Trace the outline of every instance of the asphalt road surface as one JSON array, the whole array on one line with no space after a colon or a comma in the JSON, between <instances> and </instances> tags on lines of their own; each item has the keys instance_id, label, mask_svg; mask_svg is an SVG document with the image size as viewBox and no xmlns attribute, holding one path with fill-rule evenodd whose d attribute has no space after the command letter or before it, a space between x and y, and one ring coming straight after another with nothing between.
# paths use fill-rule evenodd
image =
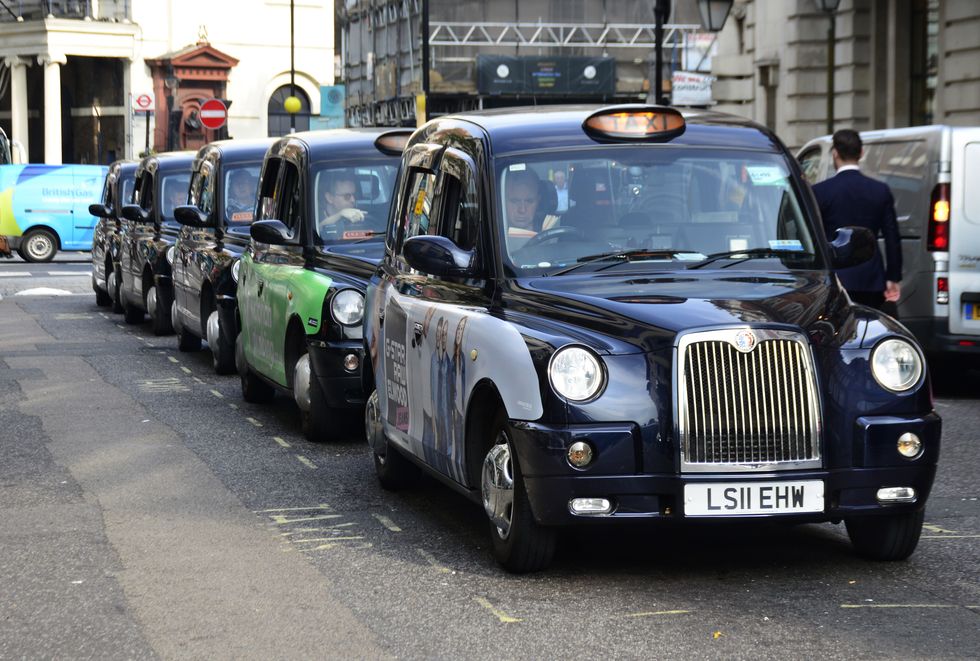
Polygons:
<instances>
[{"instance_id":1,"label":"asphalt road surface","mask_svg":"<svg viewBox=\"0 0 980 661\"><path fill-rule=\"evenodd\" d=\"M944 421L942 458L919 548L907 563L870 563L853 556L842 525L687 526L642 530L591 530L567 536L551 570L518 578L500 571L491 558L482 510L430 480L409 492L394 494L380 490L363 437L330 444L311 444L302 439L296 406L282 396L266 407L242 401L237 378L214 375L208 352L179 353L173 337L153 337L148 324L131 326L94 303L86 257L81 261L34 265L0 261L0 610L0 658L570 658L976 658L980 653L980 448L975 438L980 419L978 372L968 372L939 385L936 406Z\"/></svg>"}]
</instances>

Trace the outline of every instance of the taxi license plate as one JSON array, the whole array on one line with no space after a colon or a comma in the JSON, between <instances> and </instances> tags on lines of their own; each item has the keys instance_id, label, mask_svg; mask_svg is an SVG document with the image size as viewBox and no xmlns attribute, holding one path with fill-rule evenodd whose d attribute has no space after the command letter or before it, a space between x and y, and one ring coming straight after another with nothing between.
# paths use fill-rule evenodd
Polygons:
<instances>
[{"instance_id":1,"label":"taxi license plate","mask_svg":"<svg viewBox=\"0 0 980 661\"><path fill-rule=\"evenodd\" d=\"M980 320L980 304L972 303L963 303L963 317L967 320Z\"/></svg>"},{"instance_id":2,"label":"taxi license plate","mask_svg":"<svg viewBox=\"0 0 980 661\"><path fill-rule=\"evenodd\" d=\"M685 505L685 515L691 517L732 516L745 515L811 513L824 511L824 483L819 480L775 481L687 484L684 491Z\"/></svg>"}]
</instances>

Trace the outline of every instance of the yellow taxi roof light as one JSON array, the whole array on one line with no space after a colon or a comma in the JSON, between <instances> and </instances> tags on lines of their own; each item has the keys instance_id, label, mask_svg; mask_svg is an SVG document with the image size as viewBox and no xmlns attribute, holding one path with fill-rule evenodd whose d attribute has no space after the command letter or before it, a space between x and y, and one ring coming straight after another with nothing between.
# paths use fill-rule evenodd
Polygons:
<instances>
[{"instance_id":1,"label":"yellow taxi roof light","mask_svg":"<svg viewBox=\"0 0 980 661\"><path fill-rule=\"evenodd\" d=\"M393 155L397 155L402 153L413 131L414 130L408 129L406 130L396 130L383 133L375 140L375 146L382 152Z\"/></svg>"},{"instance_id":2,"label":"yellow taxi roof light","mask_svg":"<svg viewBox=\"0 0 980 661\"><path fill-rule=\"evenodd\" d=\"M682 134L687 126L682 114L673 108L641 105L639 106L619 106L602 109L591 115L586 119L583 125L584 130L594 138L601 140L620 141L653 141L658 142L667 141Z\"/></svg>"}]
</instances>

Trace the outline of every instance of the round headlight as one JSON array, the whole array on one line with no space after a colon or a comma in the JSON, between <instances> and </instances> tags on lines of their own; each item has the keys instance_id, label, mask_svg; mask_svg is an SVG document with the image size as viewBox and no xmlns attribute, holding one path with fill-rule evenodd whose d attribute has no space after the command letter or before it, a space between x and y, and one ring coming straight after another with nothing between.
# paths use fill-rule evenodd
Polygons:
<instances>
[{"instance_id":1,"label":"round headlight","mask_svg":"<svg viewBox=\"0 0 980 661\"><path fill-rule=\"evenodd\" d=\"M238 283L239 277L240 268L241 262L237 258L231 266L231 276L234 282Z\"/></svg>"},{"instance_id":2,"label":"round headlight","mask_svg":"<svg viewBox=\"0 0 980 661\"><path fill-rule=\"evenodd\" d=\"M909 342L899 339L888 339L877 345L871 354L871 367L872 373L877 382L884 388L891 391L900 392L908 390L917 384L922 376L923 368L922 359L917 349Z\"/></svg>"},{"instance_id":3,"label":"round headlight","mask_svg":"<svg viewBox=\"0 0 980 661\"><path fill-rule=\"evenodd\" d=\"M174 261L175 249L175 245L168 248L165 256L168 264L172 265Z\"/></svg>"},{"instance_id":4,"label":"round headlight","mask_svg":"<svg viewBox=\"0 0 980 661\"><path fill-rule=\"evenodd\" d=\"M353 289L343 289L334 295L331 304L331 313L334 319L339 323L346 326L353 326L359 324L362 320L364 308L364 298L361 293Z\"/></svg>"},{"instance_id":5,"label":"round headlight","mask_svg":"<svg viewBox=\"0 0 980 661\"><path fill-rule=\"evenodd\" d=\"M599 357L583 347L577 346L568 346L557 351L551 359L548 372L551 385L560 396L573 401L582 401L590 399L598 394L604 385L604 378L602 366Z\"/></svg>"}]
</instances>

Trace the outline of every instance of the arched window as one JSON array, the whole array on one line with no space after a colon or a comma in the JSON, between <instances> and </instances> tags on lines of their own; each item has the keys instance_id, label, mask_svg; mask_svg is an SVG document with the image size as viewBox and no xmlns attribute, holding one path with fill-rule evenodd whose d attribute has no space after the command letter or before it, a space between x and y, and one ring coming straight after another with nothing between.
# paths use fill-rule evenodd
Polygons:
<instances>
[{"instance_id":1,"label":"arched window","mask_svg":"<svg viewBox=\"0 0 980 661\"><path fill-rule=\"evenodd\" d=\"M284 104L285 100L290 96L290 86L286 85L277 89L270 98L268 105L268 137L280 137L290 133L290 114L285 111ZM309 130L311 113L309 98L300 87L295 86L295 96L300 100L301 108L295 115L295 131L302 131Z\"/></svg>"}]
</instances>

